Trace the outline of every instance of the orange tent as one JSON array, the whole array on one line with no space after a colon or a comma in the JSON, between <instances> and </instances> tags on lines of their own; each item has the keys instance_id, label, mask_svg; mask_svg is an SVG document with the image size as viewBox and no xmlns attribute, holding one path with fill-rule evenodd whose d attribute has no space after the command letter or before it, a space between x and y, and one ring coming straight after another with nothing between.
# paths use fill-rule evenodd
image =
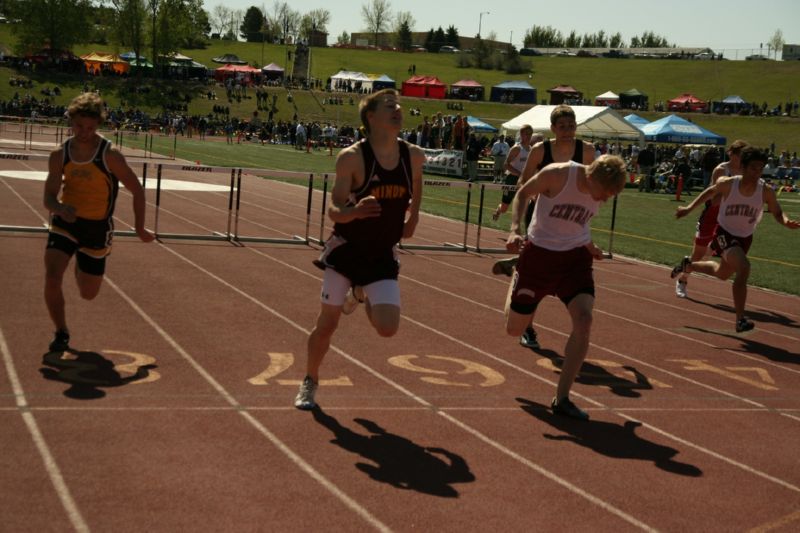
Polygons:
<instances>
[{"instance_id":1,"label":"orange tent","mask_svg":"<svg viewBox=\"0 0 800 533\"><path fill-rule=\"evenodd\" d=\"M85 65L88 72L98 74L105 70L112 70L118 74L127 73L130 68L129 63L116 54L108 54L100 52L93 52L81 57Z\"/></svg>"}]
</instances>

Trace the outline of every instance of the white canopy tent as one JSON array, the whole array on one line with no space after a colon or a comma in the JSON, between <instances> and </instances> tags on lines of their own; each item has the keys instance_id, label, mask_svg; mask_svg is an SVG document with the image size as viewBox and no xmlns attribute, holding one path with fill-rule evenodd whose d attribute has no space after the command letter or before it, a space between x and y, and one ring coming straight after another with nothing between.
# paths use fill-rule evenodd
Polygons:
<instances>
[{"instance_id":1,"label":"white canopy tent","mask_svg":"<svg viewBox=\"0 0 800 533\"><path fill-rule=\"evenodd\" d=\"M359 90L362 86L368 83L371 85L372 81L367 75L361 72L342 70L332 76L331 81L332 90L337 91Z\"/></svg>"},{"instance_id":2,"label":"white canopy tent","mask_svg":"<svg viewBox=\"0 0 800 533\"><path fill-rule=\"evenodd\" d=\"M641 145L645 145L645 138L643 132L627 121L619 113L608 107L602 106L571 106L576 115L577 129L577 135L585 139L618 139L636 141ZM550 133L550 114L556 106L552 105L537 105L501 125L506 135L516 133L523 125L528 124L533 128L534 132Z\"/></svg>"}]
</instances>

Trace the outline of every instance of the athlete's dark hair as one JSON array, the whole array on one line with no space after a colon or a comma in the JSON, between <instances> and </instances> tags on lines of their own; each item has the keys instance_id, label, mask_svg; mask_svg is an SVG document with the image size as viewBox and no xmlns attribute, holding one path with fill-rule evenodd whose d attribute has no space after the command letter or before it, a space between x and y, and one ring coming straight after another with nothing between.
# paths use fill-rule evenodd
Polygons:
<instances>
[{"instance_id":1,"label":"athlete's dark hair","mask_svg":"<svg viewBox=\"0 0 800 533\"><path fill-rule=\"evenodd\" d=\"M576 117L574 110L570 106L561 104L563 105L559 105L552 110L550 118L551 125L555 124L559 118L566 117L571 118L575 121Z\"/></svg>"},{"instance_id":2,"label":"athlete's dark hair","mask_svg":"<svg viewBox=\"0 0 800 533\"><path fill-rule=\"evenodd\" d=\"M742 167L746 167L750 163L754 161L761 162L766 164L768 160L768 156L765 151L755 147L751 146L747 146L742 150L741 155L741 163Z\"/></svg>"},{"instance_id":3,"label":"athlete's dark hair","mask_svg":"<svg viewBox=\"0 0 800 533\"><path fill-rule=\"evenodd\" d=\"M361 121L367 133L369 133L370 129L369 123L367 117L367 113L375 111L385 96L390 95L398 96L398 92L394 89L384 89L362 98L359 105L359 113Z\"/></svg>"}]
</instances>

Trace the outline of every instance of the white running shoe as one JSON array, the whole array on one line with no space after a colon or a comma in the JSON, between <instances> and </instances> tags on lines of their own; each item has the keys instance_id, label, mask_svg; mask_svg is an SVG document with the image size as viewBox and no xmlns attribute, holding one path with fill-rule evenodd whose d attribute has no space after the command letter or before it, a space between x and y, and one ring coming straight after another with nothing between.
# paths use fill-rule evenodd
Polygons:
<instances>
[{"instance_id":1,"label":"white running shoe","mask_svg":"<svg viewBox=\"0 0 800 533\"><path fill-rule=\"evenodd\" d=\"M315 396L318 386L309 376L306 376L301 384L294 401L294 406L299 409L304 410L310 410L316 407Z\"/></svg>"},{"instance_id":2,"label":"white running shoe","mask_svg":"<svg viewBox=\"0 0 800 533\"><path fill-rule=\"evenodd\" d=\"M675 288L676 296L680 298L688 298L687 291L687 281L678 279L676 282Z\"/></svg>"}]
</instances>

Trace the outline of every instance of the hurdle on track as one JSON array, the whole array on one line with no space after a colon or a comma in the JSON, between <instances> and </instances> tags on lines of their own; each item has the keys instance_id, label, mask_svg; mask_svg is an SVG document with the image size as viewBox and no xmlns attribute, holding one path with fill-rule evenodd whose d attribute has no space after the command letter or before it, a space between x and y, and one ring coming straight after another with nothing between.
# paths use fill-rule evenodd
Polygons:
<instances>
[{"instance_id":1,"label":"hurdle on track","mask_svg":"<svg viewBox=\"0 0 800 533\"><path fill-rule=\"evenodd\" d=\"M333 176L328 173L317 174L305 172L293 172L256 168L223 167L173 163L158 163L151 161L129 159L132 168L141 165L140 175L143 187L148 191L148 167L154 167L156 172L155 194L154 233L161 239L228 241L234 243L254 242L279 244L324 245L329 182ZM225 228L203 233L184 233L165 231L161 229L162 187L165 171L191 172L203 175L223 174L229 177L227 191L227 209L222 209L226 216ZM294 234L289 238L265 235L241 235L239 229L241 214L241 205L245 183L243 176L275 178L306 183L307 189L303 235ZM424 179L423 184L427 187L446 187L452 189L465 189L465 208L463 221L463 240L458 243L445 242L439 245L400 243L399 248L411 250L452 251L480 253L508 253L504 247L485 247L481 245L485 196L487 190L515 191L517 187L502 184ZM0 160L46 161L49 155L39 154L0 152ZM321 194L319 237L310 236L315 191ZM46 232L48 227L0 225L0 231L15 232ZM614 197L608 249L605 257L612 257L617 201ZM476 225L470 222L473 190L479 187L479 204ZM118 236L136 236L132 227L130 231L114 231ZM475 244L469 243L471 225L475 227ZM315 189L315 181L321 180L322 190Z\"/></svg>"}]
</instances>

